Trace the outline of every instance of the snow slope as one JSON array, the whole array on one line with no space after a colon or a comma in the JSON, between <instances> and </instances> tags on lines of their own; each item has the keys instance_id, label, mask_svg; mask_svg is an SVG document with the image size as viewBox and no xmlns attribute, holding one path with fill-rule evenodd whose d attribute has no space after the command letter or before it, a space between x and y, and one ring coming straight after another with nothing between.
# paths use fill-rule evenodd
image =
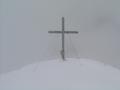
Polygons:
<instances>
[{"instance_id":1,"label":"snow slope","mask_svg":"<svg viewBox=\"0 0 120 90\"><path fill-rule=\"evenodd\" d=\"M117 69L112 67L112 66L105 65L102 63L97 62L93 60L85 59L68 59L65 61L61 61L57 60L47 61L29 65L17 71L15 71L5 74L0 75L0 90L120 90L120 70Z\"/></svg>"}]
</instances>

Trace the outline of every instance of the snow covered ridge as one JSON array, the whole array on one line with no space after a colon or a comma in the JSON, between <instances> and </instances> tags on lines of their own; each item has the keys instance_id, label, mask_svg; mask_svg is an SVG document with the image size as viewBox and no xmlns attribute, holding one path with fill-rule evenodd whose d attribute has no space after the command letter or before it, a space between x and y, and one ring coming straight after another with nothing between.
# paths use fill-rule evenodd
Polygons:
<instances>
[{"instance_id":1,"label":"snow covered ridge","mask_svg":"<svg viewBox=\"0 0 120 90\"><path fill-rule=\"evenodd\" d=\"M2 74L0 77L0 90L120 90L120 70L119 70L108 65L105 65L96 61L87 59L72 59L69 58L65 61L55 60L47 61L29 65L17 71L11 72L7 74Z\"/></svg>"}]
</instances>

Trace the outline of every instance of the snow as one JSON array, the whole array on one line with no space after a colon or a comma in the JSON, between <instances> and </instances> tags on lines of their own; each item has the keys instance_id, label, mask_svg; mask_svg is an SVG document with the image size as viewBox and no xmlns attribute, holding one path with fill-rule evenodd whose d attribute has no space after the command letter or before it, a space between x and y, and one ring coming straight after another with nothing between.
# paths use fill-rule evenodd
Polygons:
<instances>
[{"instance_id":1,"label":"snow","mask_svg":"<svg viewBox=\"0 0 120 90\"><path fill-rule=\"evenodd\" d=\"M120 70L111 66L92 60L86 59L70 59L70 58L65 61L55 60L53 60L41 62L34 64L29 65L19 70L15 71L5 74L0 75L0 90L120 90Z\"/></svg>"}]
</instances>

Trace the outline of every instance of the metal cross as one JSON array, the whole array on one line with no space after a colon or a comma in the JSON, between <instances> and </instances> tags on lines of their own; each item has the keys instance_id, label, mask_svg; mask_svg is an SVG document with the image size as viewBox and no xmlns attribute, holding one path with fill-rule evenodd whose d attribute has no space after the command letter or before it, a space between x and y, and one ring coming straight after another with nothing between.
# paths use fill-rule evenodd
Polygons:
<instances>
[{"instance_id":1,"label":"metal cross","mask_svg":"<svg viewBox=\"0 0 120 90\"><path fill-rule=\"evenodd\" d=\"M55 33L58 34L62 34L62 48L61 52L60 52L63 60L65 60L65 34L76 34L80 32L76 31L65 31L65 20L63 16L62 19L62 31L48 31L48 33L53 33L51 34Z\"/></svg>"}]
</instances>

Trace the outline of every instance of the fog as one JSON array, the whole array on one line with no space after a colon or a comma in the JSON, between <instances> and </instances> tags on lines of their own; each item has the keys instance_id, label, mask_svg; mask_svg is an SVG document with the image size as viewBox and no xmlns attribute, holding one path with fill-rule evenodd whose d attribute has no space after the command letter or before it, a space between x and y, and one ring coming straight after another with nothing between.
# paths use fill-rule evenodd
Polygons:
<instances>
[{"instance_id":1,"label":"fog","mask_svg":"<svg viewBox=\"0 0 120 90\"><path fill-rule=\"evenodd\" d=\"M120 6L119 5L120 1L118 0L1 0L0 13L0 28L0 57L0 73L3 73L11 71L16 70L28 64L29 64L42 61L55 59L57 58L61 58L60 54L61 46L61 35L52 35L47 32L50 30L61 30L61 17L65 16L65 30L72 30L79 31L79 35L66 35L65 38L65 45L66 57L81 58L88 58L106 63L106 64L110 64L116 67L120 68L120 29L120 9L119 11Z\"/></svg>"}]
</instances>

